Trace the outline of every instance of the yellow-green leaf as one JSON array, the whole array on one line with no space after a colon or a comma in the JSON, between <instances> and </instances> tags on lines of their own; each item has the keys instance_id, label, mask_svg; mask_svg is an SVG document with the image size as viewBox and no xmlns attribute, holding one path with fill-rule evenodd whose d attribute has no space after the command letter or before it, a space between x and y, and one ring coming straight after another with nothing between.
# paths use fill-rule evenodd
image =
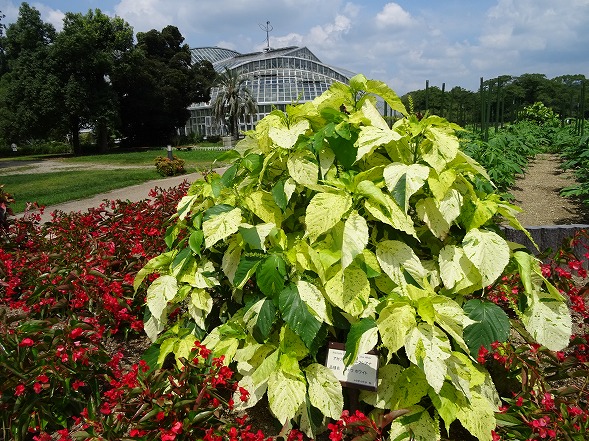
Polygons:
<instances>
[{"instance_id":1,"label":"yellow-green leaf","mask_svg":"<svg viewBox=\"0 0 589 441\"><path fill-rule=\"evenodd\" d=\"M352 199L350 195L345 194L317 193L312 199L307 207L305 219L306 231L312 243L322 234L334 227L350 209L352 205Z\"/></svg>"},{"instance_id":2,"label":"yellow-green leaf","mask_svg":"<svg viewBox=\"0 0 589 441\"><path fill-rule=\"evenodd\" d=\"M321 321L331 325L332 323L331 315L329 311L328 306L324 297L320 290L312 283L300 279L296 284L301 299L307 306L312 314Z\"/></svg>"},{"instance_id":3,"label":"yellow-green leaf","mask_svg":"<svg viewBox=\"0 0 589 441\"><path fill-rule=\"evenodd\" d=\"M440 438L440 431L438 423L432 419L427 410L420 406L412 406L409 413L401 417L394 420L391 424L389 438L390 441L407 441L410 439L413 441L438 441Z\"/></svg>"},{"instance_id":4,"label":"yellow-green leaf","mask_svg":"<svg viewBox=\"0 0 589 441\"><path fill-rule=\"evenodd\" d=\"M443 200L439 201L434 198L427 198L419 200L416 206L417 214L429 228L432 233L437 237L442 240L446 238L449 232L453 222L457 219L460 214L462 198L458 191L452 189Z\"/></svg>"},{"instance_id":5,"label":"yellow-green leaf","mask_svg":"<svg viewBox=\"0 0 589 441\"><path fill-rule=\"evenodd\" d=\"M343 269L350 265L356 256L362 253L368 242L369 238L369 232L366 220L354 210L348 217L345 222L344 227L342 247L342 256L341 260Z\"/></svg>"},{"instance_id":6,"label":"yellow-green leaf","mask_svg":"<svg viewBox=\"0 0 589 441\"><path fill-rule=\"evenodd\" d=\"M213 306L213 301L211 297L205 289L193 289L190 296L190 300L188 306L188 312L199 328L206 330L205 321L206 317L210 314Z\"/></svg>"},{"instance_id":7,"label":"yellow-green leaf","mask_svg":"<svg viewBox=\"0 0 589 441\"><path fill-rule=\"evenodd\" d=\"M339 307L349 314L356 317L360 316L366 307L370 293L370 283L365 273L356 264L352 264L343 271L338 271L327 283L325 287L326 294L331 303Z\"/></svg>"},{"instance_id":8,"label":"yellow-green leaf","mask_svg":"<svg viewBox=\"0 0 589 441\"><path fill-rule=\"evenodd\" d=\"M361 392L361 400L375 407L382 409L392 409L396 410L412 406L420 402L427 393L429 386L422 371L414 365L406 369L399 365L389 364L379 368L378 377L378 384L376 392Z\"/></svg>"},{"instance_id":9,"label":"yellow-green leaf","mask_svg":"<svg viewBox=\"0 0 589 441\"><path fill-rule=\"evenodd\" d=\"M495 413L498 409L490 402L485 398L476 392L472 392L472 397L469 403L458 408L457 417L465 428L480 441L492 441L492 436L491 432L496 426Z\"/></svg>"},{"instance_id":10,"label":"yellow-green leaf","mask_svg":"<svg viewBox=\"0 0 589 441\"><path fill-rule=\"evenodd\" d=\"M473 229L466 234L462 243L465 255L476 266L482 277L483 286L487 286L494 282L502 273L509 262L510 256L510 251L509 246L506 241L497 234L491 231Z\"/></svg>"},{"instance_id":11,"label":"yellow-green leaf","mask_svg":"<svg viewBox=\"0 0 589 441\"><path fill-rule=\"evenodd\" d=\"M439 256L440 275L446 288L460 291L469 288L473 291L483 287L480 273L472 262L466 256L463 249L454 245L447 245L440 251Z\"/></svg>"},{"instance_id":12,"label":"yellow-green leaf","mask_svg":"<svg viewBox=\"0 0 589 441\"><path fill-rule=\"evenodd\" d=\"M175 277L167 275L163 275L158 278L148 287L146 300L147 306L155 318L161 321L168 302L173 299L178 291L178 284Z\"/></svg>"},{"instance_id":13,"label":"yellow-green leaf","mask_svg":"<svg viewBox=\"0 0 589 441\"><path fill-rule=\"evenodd\" d=\"M428 382L438 394L444 382L447 370L445 360L450 357L452 349L448 338L444 332L434 325L429 325L425 323L420 323L417 327L413 328L407 336L405 343L405 350L410 361L420 367L424 372Z\"/></svg>"},{"instance_id":14,"label":"yellow-green leaf","mask_svg":"<svg viewBox=\"0 0 589 441\"><path fill-rule=\"evenodd\" d=\"M305 369L306 378L308 383L308 391L311 404L322 412L326 416L333 419L339 419L342 412L344 403L343 401L342 386L331 370L321 364L313 363Z\"/></svg>"},{"instance_id":15,"label":"yellow-green leaf","mask_svg":"<svg viewBox=\"0 0 589 441\"><path fill-rule=\"evenodd\" d=\"M417 326L415 309L408 303L395 302L382 309L377 320L377 325L383 345L389 350L389 356L397 352L404 345L406 336L413 328Z\"/></svg>"},{"instance_id":16,"label":"yellow-green leaf","mask_svg":"<svg viewBox=\"0 0 589 441\"><path fill-rule=\"evenodd\" d=\"M264 222L273 224L277 226L280 226L282 222L282 212L276 203L271 193L269 192L259 190L251 193L246 197L245 202L246 207L254 214Z\"/></svg>"},{"instance_id":17,"label":"yellow-green leaf","mask_svg":"<svg viewBox=\"0 0 589 441\"><path fill-rule=\"evenodd\" d=\"M407 213L409 206L409 200L412 195L422 188L429 175L430 170L429 167L419 164L414 164L392 163L385 167L383 174L387 187L403 211Z\"/></svg>"},{"instance_id":18,"label":"yellow-green leaf","mask_svg":"<svg viewBox=\"0 0 589 441\"><path fill-rule=\"evenodd\" d=\"M302 151L298 151L289 156L287 163L287 167L290 175L298 184L306 186L317 184L319 175L319 167L313 155L309 152Z\"/></svg>"},{"instance_id":19,"label":"yellow-green leaf","mask_svg":"<svg viewBox=\"0 0 589 441\"><path fill-rule=\"evenodd\" d=\"M537 291L527 295L529 303L523 315L522 320L526 328L538 343L553 351L559 351L565 348L569 343L570 337L572 330L572 323L569 309L565 302L556 299L549 293Z\"/></svg>"},{"instance_id":20,"label":"yellow-green leaf","mask_svg":"<svg viewBox=\"0 0 589 441\"><path fill-rule=\"evenodd\" d=\"M270 374L268 381L268 399L270 409L274 416L279 420L281 424L284 424L295 416L300 406L304 403L306 395L306 386L305 382L285 374L281 369Z\"/></svg>"},{"instance_id":21,"label":"yellow-green leaf","mask_svg":"<svg viewBox=\"0 0 589 441\"><path fill-rule=\"evenodd\" d=\"M238 207L231 210L220 214L219 214L204 222L202 226L203 232L205 236L205 244L206 248L210 248L219 241L225 239L238 231L239 224L242 222L242 212Z\"/></svg>"},{"instance_id":22,"label":"yellow-green leaf","mask_svg":"<svg viewBox=\"0 0 589 441\"><path fill-rule=\"evenodd\" d=\"M309 121L305 119L301 119L289 127L279 126L280 127L270 126L268 134L274 143L280 147L287 149L292 149L300 135L304 135L310 126Z\"/></svg>"},{"instance_id":23,"label":"yellow-green leaf","mask_svg":"<svg viewBox=\"0 0 589 441\"><path fill-rule=\"evenodd\" d=\"M411 275L417 283L422 283L422 280L428 276L428 272L422 264L419 258L415 253L412 248L403 242L391 240L380 242L377 246L377 258L382 269L397 285L402 286L406 285L407 283L403 273L405 271Z\"/></svg>"}]
</instances>

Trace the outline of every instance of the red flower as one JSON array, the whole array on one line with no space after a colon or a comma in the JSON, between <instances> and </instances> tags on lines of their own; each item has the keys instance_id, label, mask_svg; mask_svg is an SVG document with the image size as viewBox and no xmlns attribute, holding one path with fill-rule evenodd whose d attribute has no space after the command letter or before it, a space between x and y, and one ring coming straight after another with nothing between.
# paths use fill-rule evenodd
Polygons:
<instances>
[{"instance_id":1,"label":"red flower","mask_svg":"<svg viewBox=\"0 0 589 441\"><path fill-rule=\"evenodd\" d=\"M41 382L42 383L47 383L49 382L49 378L46 374L42 374L37 377L37 381Z\"/></svg>"},{"instance_id":2,"label":"red flower","mask_svg":"<svg viewBox=\"0 0 589 441\"><path fill-rule=\"evenodd\" d=\"M549 393L545 393L543 398L542 398L541 402L545 410L550 410L554 409L555 405L554 400L551 394Z\"/></svg>"},{"instance_id":3,"label":"red flower","mask_svg":"<svg viewBox=\"0 0 589 441\"><path fill-rule=\"evenodd\" d=\"M76 328L74 328L70 333L70 338L72 338L74 340L78 338L83 333L83 329L78 327Z\"/></svg>"},{"instance_id":4,"label":"red flower","mask_svg":"<svg viewBox=\"0 0 589 441\"><path fill-rule=\"evenodd\" d=\"M38 394L42 391L43 387L43 385L41 383L37 382L33 385L33 390Z\"/></svg>"},{"instance_id":5,"label":"red flower","mask_svg":"<svg viewBox=\"0 0 589 441\"><path fill-rule=\"evenodd\" d=\"M75 380L72 384L72 388L76 391L81 387L85 386L86 384L86 383L80 380Z\"/></svg>"},{"instance_id":6,"label":"red flower","mask_svg":"<svg viewBox=\"0 0 589 441\"><path fill-rule=\"evenodd\" d=\"M172 426L172 428L170 429L173 433L178 434L182 433L183 427L182 423L180 421L176 421Z\"/></svg>"},{"instance_id":7,"label":"red flower","mask_svg":"<svg viewBox=\"0 0 589 441\"><path fill-rule=\"evenodd\" d=\"M30 338L26 337L28 338L24 338L19 344L19 347L30 347L34 345L34 341Z\"/></svg>"},{"instance_id":8,"label":"red flower","mask_svg":"<svg viewBox=\"0 0 589 441\"><path fill-rule=\"evenodd\" d=\"M480 364L485 363L485 361L486 357L489 352L484 346L481 346L479 349L477 360Z\"/></svg>"},{"instance_id":9,"label":"red flower","mask_svg":"<svg viewBox=\"0 0 589 441\"><path fill-rule=\"evenodd\" d=\"M162 431L160 435L160 437L161 441L174 441L176 437L176 434L170 431Z\"/></svg>"},{"instance_id":10,"label":"red flower","mask_svg":"<svg viewBox=\"0 0 589 441\"><path fill-rule=\"evenodd\" d=\"M25 385L21 383L22 384L18 384L15 389L15 396L19 396L23 394L25 391Z\"/></svg>"},{"instance_id":11,"label":"red flower","mask_svg":"<svg viewBox=\"0 0 589 441\"><path fill-rule=\"evenodd\" d=\"M245 389L243 387L239 387L240 396L240 400L243 402L245 402L248 400L249 396L249 392Z\"/></svg>"},{"instance_id":12,"label":"red flower","mask_svg":"<svg viewBox=\"0 0 589 441\"><path fill-rule=\"evenodd\" d=\"M112 410L109 403L105 402L104 402L100 408L100 412L105 415L110 415L112 412Z\"/></svg>"}]
</instances>

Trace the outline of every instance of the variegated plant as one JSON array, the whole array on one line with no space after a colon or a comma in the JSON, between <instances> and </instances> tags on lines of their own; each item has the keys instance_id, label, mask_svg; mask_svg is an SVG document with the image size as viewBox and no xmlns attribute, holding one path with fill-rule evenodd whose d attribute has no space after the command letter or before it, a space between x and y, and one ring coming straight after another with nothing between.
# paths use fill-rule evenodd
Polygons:
<instances>
[{"instance_id":1,"label":"variegated plant","mask_svg":"<svg viewBox=\"0 0 589 441\"><path fill-rule=\"evenodd\" d=\"M520 305L513 305L515 315L538 342L556 351L567 345L571 329L570 315L563 298L543 277L535 258L502 237L497 222L500 217L521 230L515 208L494 192L486 171L460 150L454 131L459 128L438 117L409 115L396 94L383 83L357 75L346 85L338 83L312 102L270 113L224 159L233 163L222 176L211 175L194 183L179 205L175 221L165 238L171 250L151 260L136 278L137 285L152 271L161 274L148 288L145 330L158 347L160 364L171 351L179 358L187 354L195 339L205 336L204 343L237 367L242 384L250 393L249 407L267 394L271 411L282 424L293 421L312 436L323 423L316 418L317 409L324 418L339 418L344 402L341 385L322 362L328 340L345 341L345 362L351 365L359 354L377 348L381 359L378 392L362 392L361 399L378 409L406 409L410 412L391 423L391 440L411 431L415 440L438 440L440 418L447 429L456 418L479 440L490 440L499 400L490 376L476 360L478 347L508 338L510 323L505 311L485 300L485 288L499 278L508 265L518 268L526 289ZM377 95L403 117L390 127L376 109ZM174 322L167 319L171 311L181 309Z\"/></svg>"}]
</instances>

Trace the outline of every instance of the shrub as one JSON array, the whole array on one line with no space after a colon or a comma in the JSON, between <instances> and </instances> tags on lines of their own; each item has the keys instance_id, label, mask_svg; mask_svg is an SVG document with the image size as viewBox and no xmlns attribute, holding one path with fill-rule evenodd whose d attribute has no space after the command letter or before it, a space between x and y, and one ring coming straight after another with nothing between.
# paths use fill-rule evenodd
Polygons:
<instances>
[{"instance_id":1,"label":"shrub","mask_svg":"<svg viewBox=\"0 0 589 441\"><path fill-rule=\"evenodd\" d=\"M136 286L154 272L160 275L148 288L145 328L162 360L171 352L180 360L195 337L206 333L203 343L235 365L242 378L239 385L250 391L249 407L267 394L270 409L282 425L295 421L308 436L314 437L330 418L339 419L344 403L341 385L332 372L317 361L324 359L328 338L345 342L345 363L350 366L360 354L378 347L381 362L377 392L362 392L359 397L368 405L383 411L406 410L389 425L392 440L410 433L417 441L440 438L439 419L447 429L456 419L479 440L490 440L500 400L488 371L476 361L479 349L509 338L510 320L505 311L486 298L486 288L500 278L506 268L517 268L525 284L517 303L507 305L512 315L519 318L534 340L554 351L567 346L571 332L571 318L564 299L541 273L538 259L502 239L497 223L499 216L523 230L514 215L518 210L494 193L486 170L460 150L454 130L458 127L435 115L421 118L407 113L398 96L383 83L357 75L348 86L337 83L312 102L270 113L224 159L233 162L221 178L213 175L192 184L187 196L180 202L174 223L165 236L170 250L151 260L136 276ZM380 95L392 109L407 116L389 127L375 108L375 95Z\"/></svg>"},{"instance_id":2,"label":"shrub","mask_svg":"<svg viewBox=\"0 0 589 441\"><path fill-rule=\"evenodd\" d=\"M558 114L554 112L551 108L547 107L541 102L536 102L533 104L525 107L518 118L525 120L531 121L537 124L546 126L557 127L560 125L560 122Z\"/></svg>"},{"instance_id":3,"label":"shrub","mask_svg":"<svg viewBox=\"0 0 589 441\"><path fill-rule=\"evenodd\" d=\"M45 320L31 320L9 327L6 322L0 324L0 405L1 439L26 440L30 435L41 430L56 431L67 427L71 417L79 414L86 407L91 408L97 405L100 388L104 383L102 375L109 371L107 363L110 359L101 342L104 329L91 319L83 321L71 320L65 321L53 318Z\"/></svg>"},{"instance_id":4,"label":"shrub","mask_svg":"<svg viewBox=\"0 0 589 441\"><path fill-rule=\"evenodd\" d=\"M134 293L132 283L134 274L151 258L164 250L165 219L172 214L178 201L188 188L188 184L184 183L171 190L154 189L151 193L152 199L136 202L112 201L82 213L55 212L51 223L40 224L34 214L13 220L8 231L9 241L0 248L0 278L2 282L2 294L0 302L12 309L24 309L32 320L54 316L97 317L101 325L108 326L110 334L115 334L120 330L126 333L140 332L142 328L143 307L144 297Z\"/></svg>"},{"instance_id":5,"label":"shrub","mask_svg":"<svg viewBox=\"0 0 589 441\"><path fill-rule=\"evenodd\" d=\"M76 438L99 440L115 440L133 438L145 440L173 440L177 441L201 439L212 441L223 434L228 435L233 431L240 434L241 439L263 440L263 436L250 433L249 428L239 426L239 431L228 417L228 413L233 407L232 393L237 392L240 400L247 401L248 393L243 388L239 389L230 369L223 365L222 358L213 358L208 349L196 341L189 353L189 357L162 369L153 369L143 360L124 373L119 369L114 369L114 375L109 383L110 387L103 392L100 408L85 409L79 421L80 430L72 435ZM246 422L244 418L237 421L238 425ZM121 356L115 356L116 361L120 361Z\"/></svg>"},{"instance_id":6,"label":"shrub","mask_svg":"<svg viewBox=\"0 0 589 441\"><path fill-rule=\"evenodd\" d=\"M171 160L167 157L159 156L155 158L155 165L157 170L160 175L165 176L173 176L180 175L186 173L186 171L184 168L185 161L174 156Z\"/></svg>"}]
</instances>

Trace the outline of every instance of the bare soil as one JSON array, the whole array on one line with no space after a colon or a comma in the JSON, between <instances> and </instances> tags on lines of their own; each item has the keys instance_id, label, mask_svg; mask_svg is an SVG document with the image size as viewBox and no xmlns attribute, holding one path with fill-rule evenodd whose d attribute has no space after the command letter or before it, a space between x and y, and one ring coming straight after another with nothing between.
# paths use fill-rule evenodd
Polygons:
<instances>
[{"instance_id":1,"label":"bare soil","mask_svg":"<svg viewBox=\"0 0 589 441\"><path fill-rule=\"evenodd\" d=\"M531 162L524 176L519 178L511 192L515 199L514 203L524 210L516 216L522 225L528 227L533 226L554 225L589 224L589 207L574 198L566 198L560 195L560 190L575 183L574 174L570 171L564 171L559 167L561 163L559 156L551 154L539 154Z\"/></svg>"}]
</instances>

